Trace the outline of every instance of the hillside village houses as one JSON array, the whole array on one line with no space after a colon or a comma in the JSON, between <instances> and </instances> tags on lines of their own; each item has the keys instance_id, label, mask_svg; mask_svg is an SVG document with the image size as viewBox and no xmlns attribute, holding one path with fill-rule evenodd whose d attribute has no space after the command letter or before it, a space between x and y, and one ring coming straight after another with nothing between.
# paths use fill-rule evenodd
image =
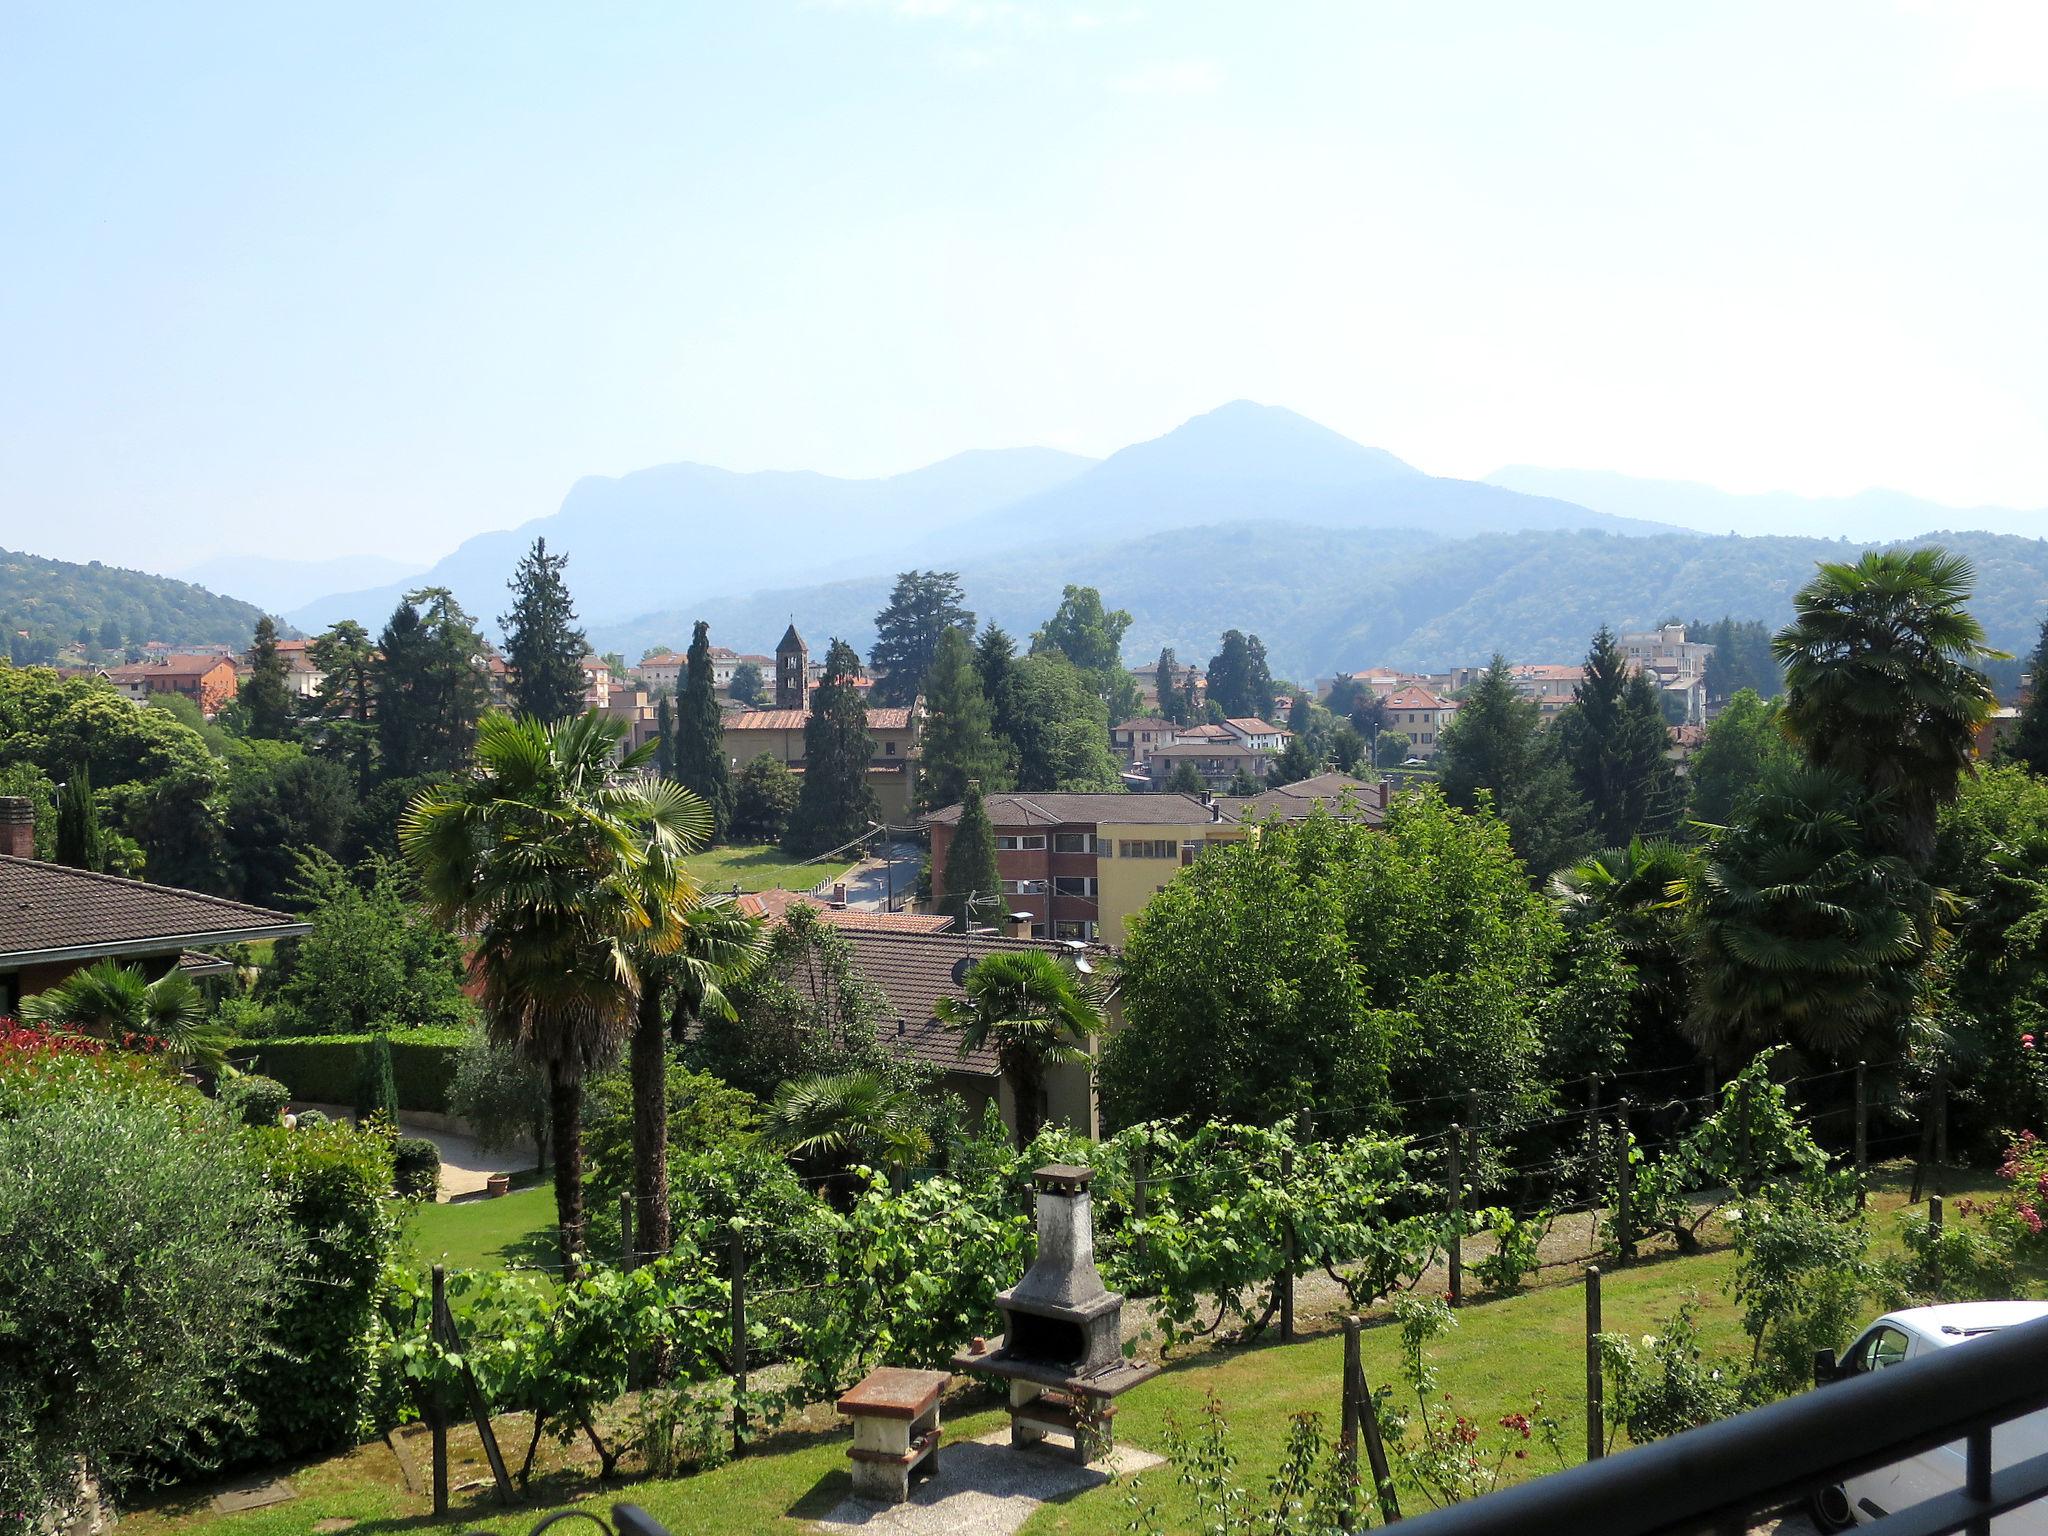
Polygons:
<instances>
[{"instance_id":1,"label":"hillside village houses","mask_svg":"<svg viewBox=\"0 0 2048 1536\"><path fill-rule=\"evenodd\" d=\"M106 669L105 677L130 700L140 703L148 701L152 696L176 694L192 700L209 720L236 695L239 685L238 669L232 656L209 653L169 653Z\"/></svg>"},{"instance_id":2,"label":"hillside village houses","mask_svg":"<svg viewBox=\"0 0 2048 1536\"><path fill-rule=\"evenodd\" d=\"M1668 624L1648 633L1619 635L1618 643L1625 657L1636 667L1652 674L1665 694L1676 699L1683 710L1682 718L1686 724L1701 724L1706 718L1705 674L1714 645L1687 641L1684 624Z\"/></svg>"}]
</instances>

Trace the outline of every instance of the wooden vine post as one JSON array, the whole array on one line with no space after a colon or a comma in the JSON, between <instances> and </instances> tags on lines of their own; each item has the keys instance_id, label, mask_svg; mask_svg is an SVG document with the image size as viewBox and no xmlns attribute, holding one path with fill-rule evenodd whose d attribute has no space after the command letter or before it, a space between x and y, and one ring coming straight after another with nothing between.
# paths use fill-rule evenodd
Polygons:
<instances>
[{"instance_id":1,"label":"wooden vine post","mask_svg":"<svg viewBox=\"0 0 2048 1536\"><path fill-rule=\"evenodd\" d=\"M1448 1248L1448 1303L1453 1308L1461 1307L1463 1297L1463 1212L1462 1129L1454 1122L1449 1128L1447 1143L1447 1206L1450 1228Z\"/></svg>"},{"instance_id":2,"label":"wooden vine post","mask_svg":"<svg viewBox=\"0 0 2048 1536\"><path fill-rule=\"evenodd\" d=\"M1598 1266L1588 1266L1585 1272L1586 1358L1586 1456L1589 1461L1601 1458L1604 1453L1604 1391L1599 1336L1602 1331L1601 1274Z\"/></svg>"}]
</instances>

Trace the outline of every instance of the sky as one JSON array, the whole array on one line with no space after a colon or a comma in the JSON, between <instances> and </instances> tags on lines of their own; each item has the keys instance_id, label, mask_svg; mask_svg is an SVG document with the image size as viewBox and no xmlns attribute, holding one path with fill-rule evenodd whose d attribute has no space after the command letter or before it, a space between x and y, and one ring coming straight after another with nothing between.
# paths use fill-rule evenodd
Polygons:
<instances>
[{"instance_id":1,"label":"sky","mask_svg":"<svg viewBox=\"0 0 2048 1536\"><path fill-rule=\"evenodd\" d=\"M638 4L96 5L0 0L0 547L171 571L226 551L311 559L373 553L426 563L470 534L552 513L576 478L689 459L732 467L891 474L968 448L1044 444L1099 456L1236 397L1285 405L1435 473L1478 477L1506 463L1583 467L1827 496L1881 485L1953 503L2048 507L2048 5L2037 0L1397 3L835 0Z\"/></svg>"}]
</instances>

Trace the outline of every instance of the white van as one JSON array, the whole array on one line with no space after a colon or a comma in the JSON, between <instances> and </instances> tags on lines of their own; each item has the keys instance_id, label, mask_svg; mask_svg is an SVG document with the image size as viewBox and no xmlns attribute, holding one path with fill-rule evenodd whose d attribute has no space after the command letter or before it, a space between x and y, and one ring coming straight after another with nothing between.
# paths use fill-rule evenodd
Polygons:
<instances>
[{"instance_id":1,"label":"white van","mask_svg":"<svg viewBox=\"0 0 2048 1536\"><path fill-rule=\"evenodd\" d=\"M1883 1369L2048 1315L2048 1301L1995 1301L1919 1307L1890 1313L1873 1322L1842 1357L1832 1379L1841 1380ZM1963 1487L1965 1479L1965 1446L1960 1439L1822 1491L1810 1501L1815 1522L1825 1531L1840 1531ZM2042 1410L1994 1428L1992 1442L1994 1471L2048 1451L2048 1410ZM2048 1536L2048 1500L1996 1517L1992 1527L1997 1536Z\"/></svg>"}]
</instances>

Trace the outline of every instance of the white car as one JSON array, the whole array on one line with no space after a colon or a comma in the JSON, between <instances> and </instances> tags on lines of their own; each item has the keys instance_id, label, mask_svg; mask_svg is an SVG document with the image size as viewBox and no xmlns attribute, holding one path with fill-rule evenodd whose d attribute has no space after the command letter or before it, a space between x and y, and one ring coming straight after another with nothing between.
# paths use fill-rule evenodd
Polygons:
<instances>
[{"instance_id":1,"label":"white car","mask_svg":"<svg viewBox=\"0 0 2048 1536\"><path fill-rule=\"evenodd\" d=\"M1887 1314L1872 1323L1842 1356L1832 1379L1841 1380L1889 1367L2048 1315L2048 1301L1991 1301L1910 1308ZM1965 1446L1960 1439L1849 1480L1814 1496L1811 1513L1823 1530L1842 1530L1963 1487L1965 1478ZM1996 1427L1991 1438L1994 1471L2048 1451L2048 1409ZM2035 1503L1998 1517L1991 1523L1995 1536L2048 1536L2048 1503Z\"/></svg>"}]
</instances>

